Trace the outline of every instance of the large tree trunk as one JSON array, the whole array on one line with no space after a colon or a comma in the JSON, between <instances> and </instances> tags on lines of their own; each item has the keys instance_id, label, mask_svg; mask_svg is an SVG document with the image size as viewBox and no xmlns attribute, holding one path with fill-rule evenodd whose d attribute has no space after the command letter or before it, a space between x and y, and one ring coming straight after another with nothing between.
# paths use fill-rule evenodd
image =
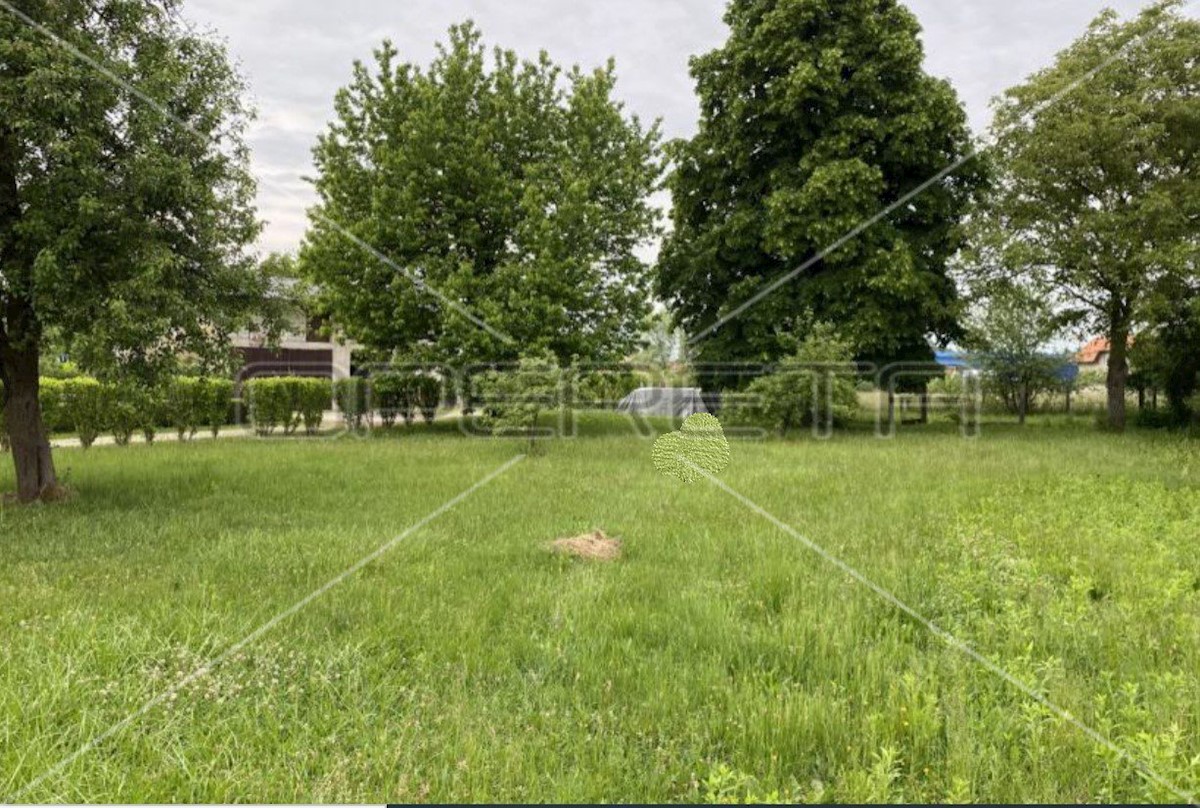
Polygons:
<instances>
[{"instance_id":1,"label":"large tree trunk","mask_svg":"<svg viewBox=\"0 0 1200 808\"><path fill-rule=\"evenodd\" d=\"M1107 375L1107 411L1109 428L1118 431L1124 431L1126 424L1126 385L1128 374L1128 364L1127 360L1128 350L1129 326L1125 323L1117 323L1111 328L1109 361Z\"/></svg>"},{"instance_id":2,"label":"large tree trunk","mask_svg":"<svg viewBox=\"0 0 1200 808\"><path fill-rule=\"evenodd\" d=\"M48 437L43 420L39 400L39 386L38 355L36 349L19 352L0 345L0 357L6 389L4 411L16 471L18 500L22 502L57 498L62 492L57 480Z\"/></svg>"}]
</instances>

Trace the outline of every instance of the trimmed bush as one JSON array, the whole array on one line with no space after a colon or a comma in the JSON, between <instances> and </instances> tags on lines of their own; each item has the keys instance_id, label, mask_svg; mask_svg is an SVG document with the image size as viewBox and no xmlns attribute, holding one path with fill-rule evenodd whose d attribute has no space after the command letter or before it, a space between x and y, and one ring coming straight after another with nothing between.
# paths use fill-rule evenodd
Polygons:
<instances>
[{"instance_id":1,"label":"trimmed bush","mask_svg":"<svg viewBox=\"0 0 1200 808\"><path fill-rule=\"evenodd\" d=\"M437 411L441 403L443 391L443 384L441 378L424 374L412 376L413 392L412 397L416 407L427 424L432 424L436 417Z\"/></svg>"},{"instance_id":2,"label":"trimmed bush","mask_svg":"<svg viewBox=\"0 0 1200 808\"><path fill-rule=\"evenodd\" d=\"M191 440L205 420L204 391L201 379L193 377L174 377L166 386L164 404L165 421L175 429L180 441Z\"/></svg>"},{"instance_id":3,"label":"trimmed bush","mask_svg":"<svg viewBox=\"0 0 1200 808\"><path fill-rule=\"evenodd\" d=\"M284 433L291 436L302 424L308 434L316 434L319 430L324 414L333 396L329 381L318 378L292 377L256 378L246 383L251 423L256 433L263 436L272 434L276 429L282 429Z\"/></svg>"},{"instance_id":4,"label":"trimmed bush","mask_svg":"<svg viewBox=\"0 0 1200 808\"><path fill-rule=\"evenodd\" d=\"M208 428L214 438L218 437L221 427L229 423L234 392L234 383L226 379L209 379L201 380L199 395L200 420L202 425Z\"/></svg>"},{"instance_id":5,"label":"trimmed bush","mask_svg":"<svg viewBox=\"0 0 1200 808\"><path fill-rule=\"evenodd\" d=\"M128 446L134 433L143 426L146 413L141 401L141 388L132 384L107 385L110 396L109 415L109 427L118 446Z\"/></svg>"},{"instance_id":6,"label":"trimmed bush","mask_svg":"<svg viewBox=\"0 0 1200 808\"><path fill-rule=\"evenodd\" d=\"M90 448L100 434L110 427L112 404L112 388L91 378L78 377L61 381L62 407L83 448Z\"/></svg>"},{"instance_id":7,"label":"trimmed bush","mask_svg":"<svg viewBox=\"0 0 1200 808\"><path fill-rule=\"evenodd\" d=\"M64 408L63 391L65 380L54 378L40 378L39 403L42 410L44 424L49 432L68 432L74 429L73 422Z\"/></svg>"},{"instance_id":8,"label":"trimmed bush","mask_svg":"<svg viewBox=\"0 0 1200 808\"><path fill-rule=\"evenodd\" d=\"M248 381L245 386L249 399L249 417L254 430L260 436L270 435L281 427L287 435L292 431L292 411L289 379L285 377L258 378Z\"/></svg>"},{"instance_id":9,"label":"trimmed bush","mask_svg":"<svg viewBox=\"0 0 1200 808\"><path fill-rule=\"evenodd\" d=\"M412 423L415 407L412 391L412 375L395 371L388 371L372 376L371 386L374 397L373 404L378 411L385 427L392 427L398 418L403 418L406 425Z\"/></svg>"},{"instance_id":10,"label":"trimmed bush","mask_svg":"<svg viewBox=\"0 0 1200 808\"><path fill-rule=\"evenodd\" d=\"M158 384L153 386L141 387L140 392L140 405L142 409L142 416L139 428L147 444L153 444L158 433L158 428L168 422L166 389L164 385Z\"/></svg>"},{"instance_id":11,"label":"trimmed bush","mask_svg":"<svg viewBox=\"0 0 1200 808\"><path fill-rule=\"evenodd\" d=\"M298 378L293 381L294 398L293 404L308 435L313 435L319 432L325 412L330 406L332 399L332 387L329 380L318 378Z\"/></svg>"},{"instance_id":12,"label":"trimmed bush","mask_svg":"<svg viewBox=\"0 0 1200 808\"><path fill-rule=\"evenodd\" d=\"M344 379L339 379L333 384L334 399L341 413L343 421L348 428L357 429L361 428L365 419L370 416L368 389L368 381L360 377L352 377Z\"/></svg>"}]
</instances>

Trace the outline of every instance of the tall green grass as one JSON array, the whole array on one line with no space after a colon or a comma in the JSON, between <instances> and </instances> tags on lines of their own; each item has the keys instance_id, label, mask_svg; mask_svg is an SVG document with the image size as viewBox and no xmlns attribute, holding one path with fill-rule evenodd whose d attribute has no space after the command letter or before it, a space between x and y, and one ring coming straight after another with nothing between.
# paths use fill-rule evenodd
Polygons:
<instances>
[{"instance_id":1,"label":"tall green grass","mask_svg":"<svg viewBox=\"0 0 1200 808\"><path fill-rule=\"evenodd\" d=\"M580 439L558 441L528 458L238 654L34 788L21 790L56 762L520 452L521 442L462 438L441 427L367 439L230 441L57 453L76 498L64 505L0 510L0 798L28 801L737 801L1112 801L1179 800L1047 710L940 641L710 483L683 486L653 472L649 446L616 423L590 419ZM1168 436L1111 436L1073 428L1016 430L987 426L980 440L961 441L948 426L881 441L861 432L831 439L735 443L724 482L866 574L1179 786L1200 788L1200 454ZM612 565L577 562L547 553L546 541L598 527L624 539L625 557Z\"/></svg>"}]
</instances>

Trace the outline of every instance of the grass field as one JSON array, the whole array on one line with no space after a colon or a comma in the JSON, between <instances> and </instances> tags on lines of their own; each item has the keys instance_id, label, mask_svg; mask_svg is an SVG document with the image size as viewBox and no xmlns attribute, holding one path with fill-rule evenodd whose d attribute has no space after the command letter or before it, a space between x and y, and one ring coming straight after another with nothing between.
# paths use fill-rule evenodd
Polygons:
<instances>
[{"instance_id":1,"label":"grass field","mask_svg":"<svg viewBox=\"0 0 1200 808\"><path fill-rule=\"evenodd\" d=\"M562 441L519 463L234 655L56 771L56 763L522 451L519 443L423 432L371 439L232 441L58 451L58 464L78 495L65 505L0 510L0 801L731 801L735 800L1006 801L1181 800L1070 724L941 641L706 480L687 487L654 473L648 443L595 421L585 438ZM825 441L735 443L724 481L991 658L1183 790L1200 791L1200 451L1170 436L1106 435L1081 427L1015 429L988 425L981 439L965 442L947 428L905 429L891 442L856 433ZM546 541L595 528L623 538L626 557L609 565L570 560L546 552ZM12 488L11 468L2 461L0 489Z\"/></svg>"}]
</instances>

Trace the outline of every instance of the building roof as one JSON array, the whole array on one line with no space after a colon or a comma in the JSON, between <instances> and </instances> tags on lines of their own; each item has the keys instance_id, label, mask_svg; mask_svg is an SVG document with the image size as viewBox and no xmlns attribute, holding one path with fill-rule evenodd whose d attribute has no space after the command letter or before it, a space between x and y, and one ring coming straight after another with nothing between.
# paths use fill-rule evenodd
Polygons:
<instances>
[{"instance_id":1,"label":"building roof","mask_svg":"<svg viewBox=\"0 0 1200 808\"><path fill-rule=\"evenodd\" d=\"M1102 354L1109 352L1111 347L1108 339L1104 337L1096 337L1090 341L1077 353L1076 358L1079 363L1084 364L1094 364L1098 362Z\"/></svg>"},{"instance_id":2,"label":"building roof","mask_svg":"<svg viewBox=\"0 0 1200 808\"><path fill-rule=\"evenodd\" d=\"M1096 337L1083 346L1076 355L1076 361L1080 364L1096 364L1100 359L1102 354L1109 353L1111 349L1110 340L1105 337ZM1135 341L1133 335L1129 335L1127 345L1132 347Z\"/></svg>"}]
</instances>

